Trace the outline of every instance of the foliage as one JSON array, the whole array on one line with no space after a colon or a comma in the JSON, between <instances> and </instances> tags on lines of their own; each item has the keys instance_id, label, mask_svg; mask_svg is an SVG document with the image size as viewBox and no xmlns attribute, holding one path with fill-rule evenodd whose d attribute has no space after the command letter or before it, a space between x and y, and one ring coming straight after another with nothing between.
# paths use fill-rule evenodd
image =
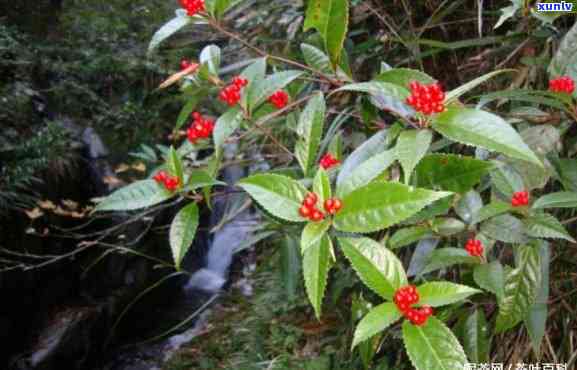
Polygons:
<instances>
[{"instance_id":1,"label":"foliage","mask_svg":"<svg viewBox=\"0 0 577 370\"><path fill-rule=\"evenodd\" d=\"M360 313L351 320L356 326L347 340L368 369L373 359L386 357L378 345L387 336L402 338L407 358L417 370L460 369L470 360L488 359L488 333L505 333L523 324L530 331L534 347L538 350L547 316L542 289L551 259L543 257L549 239L558 245L575 240L565 225L575 220L560 221L575 204L576 183L574 154L575 99L570 95L540 90L542 83L520 91L499 91L479 94L474 101L463 99L492 80L509 78L509 71L496 70L467 81L460 81L440 99L441 108L433 114L414 103L415 81L428 84L439 81L424 71L392 66L404 63L387 60L360 79L349 63L349 51L341 40L343 31L352 43L354 36L341 26L348 26L348 1L310 1L304 14L303 31L317 30L315 47L302 42L289 57L281 57L260 48L228 28L222 18L237 11L237 4L209 14L202 14L177 22L171 20L153 37L152 50L188 28L207 27L254 50L259 58L246 60L237 68L221 68L219 46L207 45L199 58L199 68L174 74L166 81L179 84L186 101L201 108L206 103L218 116L212 139L199 143L185 143L166 152L163 166L184 185L172 191L151 180L140 180L102 200L96 210L132 211L175 198L196 210L196 204L210 197L219 172L229 159L224 154L229 143L237 143L246 155L255 144L272 157L270 171L257 171L235 184L250 196L269 224L288 240L300 240L300 258L283 249L283 271L302 271L306 294L317 318L323 322L332 285L346 284L336 276L352 269L359 280L348 293L351 312ZM395 302L395 294L410 283L415 285L419 296L417 307L434 306L436 314L421 325L414 322ZM189 233L170 240L177 268L196 228L197 218L177 215L170 229L184 229L183 222L189 222ZM232 108L218 101L218 93L232 78L221 70L233 71L249 81ZM201 187L190 174L199 165L190 154L210 148L208 162L202 166L210 180ZM449 50L449 44L420 39L397 39L419 60L428 54L419 50L419 43ZM550 136L535 131L540 115L554 114L540 109L552 109L560 123L558 127L546 121ZM289 104L276 110L267 100L277 90L285 90L290 96ZM468 239L478 239L484 248L481 256L469 255L462 249ZM511 204L512 195L522 191L532 192L529 204ZM318 164L327 151L343 162L331 168ZM341 128L343 115L350 115L367 125ZM575 43L562 42L560 53L574 54ZM343 209L328 207L336 196ZM508 9L499 26L517 11ZM536 27L549 27L538 16ZM186 104L183 110L186 117L194 108ZM356 310L354 300L366 309ZM188 16L181 11L176 18Z\"/></svg>"}]
</instances>

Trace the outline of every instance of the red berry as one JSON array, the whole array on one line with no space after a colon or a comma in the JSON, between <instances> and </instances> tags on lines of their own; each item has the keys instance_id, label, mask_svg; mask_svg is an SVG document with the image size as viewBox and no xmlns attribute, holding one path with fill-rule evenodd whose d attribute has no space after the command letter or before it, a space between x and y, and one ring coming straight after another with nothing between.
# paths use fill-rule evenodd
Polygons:
<instances>
[{"instance_id":1,"label":"red berry","mask_svg":"<svg viewBox=\"0 0 577 370\"><path fill-rule=\"evenodd\" d=\"M240 88L244 87L248 84L248 80L245 78L241 76L237 76L232 79L232 84L240 89Z\"/></svg>"},{"instance_id":2,"label":"red berry","mask_svg":"<svg viewBox=\"0 0 577 370\"><path fill-rule=\"evenodd\" d=\"M167 173L164 171L162 170L153 176L153 178L156 182L160 183L164 182L167 177Z\"/></svg>"},{"instance_id":3,"label":"red berry","mask_svg":"<svg viewBox=\"0 0 577 370\"><path fill-rule=\"evenodd\" d=\"M327 153L321 158L320 162L320 166L324 169L326 170L340 163L340 161L333 157L331 153Z\"/></svg>"},{"instance_id":4,"label":"red berry","mask_svg":"<svg viewBox=\"0 0 577 370\"><path fill-rule=\"evenodd\" d=\"M268 100L272 104L278 109L282 109L283 108L288 104L289 98L288 94L284 91L283 90L279 90L271 95Z\"/></svg>"},{"instance_id":5,"label":"red berry","mask_svg":"<svg viewBox=\"0 0 577 370\"><path fill-rule=\"evenodd\" d=\"M331 213L333 209L334 205L334 200L332 199L326 199L324 203L324 209L329 213Z\"/></svg>"},{"instance_id":6,"label":"red berry","mask_svg":"<svg viewBox=\"0 0 577 370\"><path fill-rule=\"evenodd\" d=\"M164 184L166 189L172 192L178 188L180 182L178 177L169 177L165 179Z\"/></svg>"},{"instance_id":7,"label":"red berry","mask_svg":"<svg viewBox=\"0 0 577 370\"><path fill-rule=\"evenodd\" d=\"M304 205L299 208L299 214L304 218L309 218L311 215L311 208L308 207Z\"/></svg>"},{"instance_id":8,"label":"red berry","mask_svg":"<svg viewBox=\"0 0 577 370\"><path fill-rule=\"evenodd\" d=\"M408 84L411 90L411 95L406 99L406 103L413 107L418 112L428 115L444 111L444 103L445 95L441 87L438 83L427 85L423 85L416 81L413 81Z\"/></svg>"},{"instance_id":9,"label":"red berry","mask_svg":"<svg viewBox=\"0 0 577 370\"><path fill-rule=\"evenodd\" d=\"M574 81L568 76L563 76L558 78L550 80L549 83L549 90L555 92L563 93L572 94L575 88Z\"/></svg>"},{"instance_id":10,"label":"red berry","mask_svg":"<svg viewBox=\"0 0 577 370\"><path fill-rule=\"evenodd\" d=\"M511 203L513 207L525 206L529 204L529 193L526 191L520 191L514 193L512 199L511 198Z\"/></svg>"},{"instance_id":11,"label":"red berry","mask_svg":"<svg viewBox=\"0 0 577 370\"><path fill-rule=\"evenodd\" d=\"M185 9L186 9L187 13L189 16L193 16L199 12L204 11L205 9L204 0L180 0L181 6Z\"/></svg>"},{"instance_id":12,"label":"red berry","mask_svg":"<svg viewBox=\"0 0 577 370\"><path fill-rule=\"evenodd\" d=\"M314 222L319 222L323 220L324 218L324 214L318 210L316 209L312 211L311 220Z\"/></svg>"},{"instance_id":13,"label":"red berry","mask_svg":"<svg viewBox=\"0 0 577 370\"><path fill-rule=\"evenodd\" d=\"M483 255L483 251L484 249L482 244L480 240L474 239L469 239L466 243L465 248L470 255L472 256L479 257Z\"/></svg>"},{"instance_id":14,"label":"red berry","mask_svg":"<svg viewBox=\"0 0 577 370\"><path fill-rule=\"evenodd\" d=\"M309 192L308 194L307 192L306 198L308 198L312 200L314 206L318 200L318 196L317 194L313 192Z\"/></svg>"}]
</instances>

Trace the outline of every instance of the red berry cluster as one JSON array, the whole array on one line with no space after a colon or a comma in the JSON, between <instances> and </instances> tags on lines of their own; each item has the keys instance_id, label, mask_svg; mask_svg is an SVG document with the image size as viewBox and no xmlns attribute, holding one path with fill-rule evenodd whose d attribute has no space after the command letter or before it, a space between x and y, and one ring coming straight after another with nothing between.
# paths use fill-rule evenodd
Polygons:
<instances>
[{"instance_id":1,"label":"red berry cluster","mask_svg":"<svg viewBox=\"0 0 577 370\"><path fill-rule=\"evenodd\" d=\"M184 8L187 12L188 16L193 16L198 13L204 11L205 11L205 4L204 0L180 0L180 3L183 9Z\"/></svg>"},{"instance_id":2,"label":"red berry cluster","mask_svg":"<svg viewBox=\"0 0 577 370\"><path fill-rule=\"evenodd\" d=\"M281 109L285 107L288 103L289 99L289 95L283 90L278 90L269 97L268 101L272 104L278 109Z\"/></svg>"},{"instance_id":3,"label":"red berry cluster","mask_svg":"<svg viewBox=\"0 0 577 370\"><path fill-rule=\"evenodd\" d=\"M529 193L526 191L520 191L514 193L512 198L511 201L511 205L514 207L525 206L529 204Z\"/></svg>"},{"instance_id":4,"label":"red berry cluster","mask_svg":"<svg viewBox=\"0 0 577 370\"><path fill-rule=\"evenodd\" d=\"M575 86L574 82L570 77L566 76L563 76L556 79L550 80L549 83L549 90L553 92L563 92L568 94L572 94L574 90Z\"/></svg>"},{"instance_id":5,"label":"red berry cluster","mask_svg":"<svg viewBox=\"0 0 577 370\"><path fill-rule=\"evenodd\" d=\"M187 135L190 142L194 144L200 139L204 139L210 137L213 131L214 127L214 121L208 119L204 119L200 113L194 112L192 115L194 119L187 131Z\"/></svg>"},{"instance_id":6,"label":"red berry cluster","mask_svg":"<svg viewBox=\"0 0 577 370\"><path fill-rule=\"evenodd\" d=\"M317 200L318 202L318 197L316 193L310 191L306 196L299 210L299 214L304 218L306 218L314 222L319 222L323 220L326 216L320 210L316 208Z\"/></svg>"},{"instance_id":7,"label":"red berry cluster","mask_svg":"<svg viewBox=\"0 0 577 370\"><path fill-rule=\"evenodd\" d=\"M405 101L417 111L429 116L434 113L439 113L443 112L445 108L444 105L445 94L444 92L438 83L428 85L424 85L416 81L412 81L409 85L412 94Z\"/></svg>"},{"instance_id":8,"label":"red berry cluster","mask_svg":"<svg viewBox=\"0 0 577 370\"><path fill-rule=\"evenodd\" d=\"M394 296L394 302L399 310L403 315L407 319L414 325L420 326L425 324L429 316L433 315L433 309L429 306L426 305L420 308L413 308L412 305L417 304L420 298L415 286L409 285L398 289Z\"/></svg>"},{"instance_id":9,"label":"red berry cluster","mask_svg":"<svg viewBox=\"0 0 577 370\"><path fill-rule=\"evenodd\" d=\"M328 214L334 215L339 212L342 208L343 205L341 200L337 198L330 198L324 201L324 208Z\"/></svg>"},{"instance_id":10,"label":"red berry cluster","mask_svg":"<svg viewBox=\"0 0 577 370\"><path fill-rule=\"evenodd\" d=\"M228 85L222 89L219 95L220 100L224 102L230 106L237 104L240 99L240 93L243 87L244 87L248 84L248 80L242 77L238 76L233 78L232 83Z\"/></svg>"},{"instance_id":11,"label":"red berry cluster","mask_svg":"<svg viewBox=\"0 0 577 370\"><path fill-rule=\"evenodd\" d=\"M174 176L172 176L166 172L162 170L153 176L153 178L156 182L160 184L161 182L165 187L166 189L172 192L176 190L179 186L180 185L180 181L178 177Z\"/></svg>"},{"instance_id":12,"label":"red berry cluster","mask_svg":"<svg viewBox=\"0 0 577 370\"><path fill-rule=\"evenodd\" d=\"M474 256L479 257L483 255L484 248L480 240L474 239L469 239L466 243L465 248L468 253L472 256Z\"/></svg>"},{"instance_id":13,"label":"red berry cluster","mask_svg":"<svg viewBox=\"0 0 577 370\"><path fill-rule=\"evenodd\" d=\"M331 153L327 153L321 158L320 162L320 166L324 169L326 170L333 167L334 166L340 164L340 161L334 157L333 157Z\"/></svg>"}]
</instances>

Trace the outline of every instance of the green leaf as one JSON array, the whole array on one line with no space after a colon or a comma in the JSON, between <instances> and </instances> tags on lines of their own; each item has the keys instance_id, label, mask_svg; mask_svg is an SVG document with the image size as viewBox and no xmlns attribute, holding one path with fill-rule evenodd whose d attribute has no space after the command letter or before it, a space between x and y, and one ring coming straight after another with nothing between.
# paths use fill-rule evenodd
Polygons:
<instances>
[{"instance_id":1,"label":"green leaf","mask_svg":"<svg viewBox=\"0 0 577 370\"><path fill-rule=\"evenodd\" d=\"M439 114L434 117L433 128L449 139L462 143L479 147L492 151L496 151L507 155L511 157L534 163L539 166L543 166L539 159L523 141L517 132L504 120L500 117L491 113L479 110L456 108L449 108L444 112Z\"/></svg>"},{"instance_id":2,"label":"green leaf","mask_svg":"<svg viewBox=\"0 0 577 370\"><path fill-rule=\"evenodd\" d=\"M340 168L336 183L337 185L337 194L341 196L341 190L342 184L347 178L351 176L351 173L363 163L378 154L384 152L389 130L381 130L355 149L347 158L343 163Z\"/></svg>"},{"instance_id":3,"label":"green leaf","mask_svg":"<svg viewBox=\"0 0 577 370\"><path fill-rule=\"evenodd\" d=\"M408 184L412 173L415 167L426 154L431 144L433 136L432 132L429 130L405 130L399 135L395 149L396 156L400 163L403 169L405 184Z\"/></svg>"},{"instance_id":4,"label":"green leaf","mask_svg":"<svg viewBox=\"0 0 577 370\"><path fill-rule=\"evenodd\" d=\"M432 220L431 227L434 232L440 235L445 237L460 233L465 230L466 226L463 222L455 218L449 217L442 217Z\"/></svg>"},{"instance_id":5,"label":"green leaf","mask_svg":"<svg viewBox=\"0 0 577 370\"><path fill-rule=\"evenodd\" d=\"M401 318L401 314L395 304L387 302L379 305L372 309L358 324L355 330L352 348L356 347L360 343L372 337L382 331Z\"/></svg>"},{"instance_id":6,"label":"green leaf","mask_svg":"<svg viewBox=\"0 0 577 370\"><path fill-rule=\"evenodd\" d=\"M330 269L330 264L332 253L332 243L329 237L325 234L319 242L307 249L303 256L303 272L307 294L312 305L315 311L316 316L319 320L321 316L321 308L327 282L328 273Z\"/></svg>"},{"instance_id":7,"label":"green leaf","mask_svg":"<svg viewBox=\"0 0 577 370\"><path fill-rule=\"evenodd\" d=\"M491 173L491 179L494 186L505 196L509 198L517 191L522 191L526 188L522 178L516 169L512 166L505 164L501 164L494 169Z\"/></svg>"},{"instance_id":8,"label":"green leaf","mask_svg":"<svg viewBox=\"0 0 577 370\"><path fill-rule=\"evenodd\" d=\"M407 89L411 81L417 81L424 84L431 84L437 81L430 76L425 73L418 70L411 69L405 68L395 68L380 73L379 75L374 78L374 81L385 82L401 86Z\"/></svg>"},{"instance_id":9,"label":"green leaf","mask_svg":"<svg viewBox=\"0 0 577 370\"><path fill-rule=\"evenodd\" d=\"M464 369L468 362L464 351L459 342L451 330L435 317L433 316L428 318L427 323L422 326L417 326L413 325L407 320L404 321L402 326L403 338L406 350L413 366L418 370L451 370Z\"/></svg>"},{"instance_id":10,"label":"green leaf","mask_svg":"<svg viewBox=\"0 0 577 370\"><path fill-rule=\"evenodd\" d=\"M527 228L527 235L538 238L558 238L567 240L574 243L575 241L556 217L549 214L539 212L531 215L525 219L525 224Z\"/></svg>"},{"instance_id":11,"label":"green leaf","mask_svg":"<svg viewBox=\"0 0 577 370\"><path fill-rule=\"evenodd\" d=\"M469 191L461 197L455 207L455 211L460 218L466 223L472 223L474 218L478 217L480 211L483 207L483 202L481 197L479 193L475 191Z\"/></svg>"},{"instance_id":12,"label":"green leaf","mask_svg":"<svg viewBox=\"0 0 577 370\"><path fill-rule=\"evenodd\" d=\"M527 241L526 234L526 228L520 220L510 215L506 214L504 215L496 216L484 222L481 226L481 232L492 239L510 243L523 243Z\"/></svg>"},{"instance_id":13,"label":"green leaf","mask_svg":"<svg viewBox=\"0 0 577 370\"><path fill-rule=\"evenodd\" d=\"M280 263L279 270L282 282L288 297L294 297L297 293L299 288L300 274L300 269L301 263L297 240L293 237L286 235L282 242L280 250Z\"/></svg>"},{"instance_id":14,"label":"green leaf","mask_svg":"<svg viewBox=\"0 0 577 370\"><path fill-rule=\"evenodd\" d=\"M241 187L257 202L268 212L274 216L284 220L295 222L303 222L306 220L300 216L298 210L301 206L303 200L308 191L298 182L290 178L281 175L271 174L257 174L243 179L237 184Z\"/></svg>"},{"instance_id":15,"label":"green leaf","mask_svg":"<svg viewBox=\"0 0 577 370\"><path fill-rule=\"evenodd\" d=\"M183 191L193 191L200 188L204 187L208 187L218 185L226 185L226 183L217 180L212 177L206 170L197 169L192 171L184 178L187 180Z\"/></svg>"},{"instance_id":16,"label":"green leaf","mask_svg":"<svg viewBox=\"0 0 577 370\"><path fill-rule=\"evenodd\" d=\"M520 134L524 141L536 154L544 155L556 149L556 147L561 143L561 133L556 127L549 125L537 125L535 126L531 126L521 131Z\"/></svg>"},{"instance_id":17,"label":"green leaf","mask_svg":"<svg viewBox=\"0 0 577 370\"><path fill-rule=\"evenodd\" d=\"M241 76L247 79L248 85L243 88L242 92L241 101L240 105L245 108L249 106L249 98L252 94L252 92L256 85L260 83L265 77L267 64L266 63L266 58L263 57L258 59L246 68L241 72Z\"/></svg>"},{"instance_id":18,"label":"green leaf","mask_svg":"<svg viewBox=\"0 0 577 370\"><path fill-rule=\"evenodd\" d=\"M522 9L523 5L523 4L522 0L512 0L510 1L514 4L509 6L501 8L501 15L498 20L493 29L497 29L499 27L507 20L513 17L518 10Z\"/></svg>"},{"instance_id":19,"label":"green leaf","mask_svg":"<svg viewBox=\"0 0 577 370\"><path fill-rule=\"evenodd\" d=\"M338 65L343 47L348 27L349 13L348 0L310 0L308 6L304 26L304 32L314 27L320 33L324 41L326 50L329 55L333 69Z\"/></svg>"},{"instance_id":20,"label":"green leaf","mask_svg":"<svg viewBox=\"0 0 577 370\"><path fill-rule=\"evenodd\" d=\"M196 203L190 203L179 211L174 218L170 226L169 239L174 262L177 270L180 270L180 266L183 259L193 242L199 222L199 211Z\"/></svg>"},{"instance_id":21,"label":"green leaf","mask_svg":"<svg viewBox=\"0 0 577 370\"><path fill-rule=\"evenodd\" d=\"M489 328L484 314L482 310L476 309L466 317L464 324L463 343L464 348L469 360L473 363L489 363L490 345L490 341Z\"/></svg>"},{"instance_id":22,"label":"green leaf","mask_svg":"<svg viewBox=\"0 0 577 370\"><path fill-rule=\"evenodd\" d=\"M447 282L431 282L425 283L417 287L417 291L420 297L419 305L429 305L432 307L438 307L447 305L461 301L475 294L482 293L479 290L463 285Z\"/></svg>"},{"instance_id":23,"label":"green leaf","mask_svg":"<svg viewBox=\"0 0 577 370\"><path fill-rule=\"evenodd\" d=\"M325 110L326 109L324 97L321 92L310 99L300 116L297 131L299 137L295 149L295 153L303 171L305 176L309 174L316 159L316 155L319 147L323 131Z\"/></svg>"},{"instance_id":24,"label":"green leaf","mask_svg":"<svg viewBox=\"0 0 577 370\"><path fill-rule=\"evenodd\" d=\"M395 291L402 286L407 284L407 278L402 264L394 253L372 239L366 238L339 238L339 243L343 252L365 285L381 296L386 299L392 300Z\"/></svg>"},{"instance_id":25,"label":"green leaf","mask_svg":"<svg viewBox=\"0 0 577 370\"><path fill-rule=\"evenodd\" d=\"M342 199L343 207L334 219L334 227L341 231L366 233L381 230L402 221L415 214L434 201L451 195L449 192L436 192L424 189L419 189L397 183L380 181L371 183L348 194Z\"/></svg>"},{"instance_id":26,"label":"green leaf","mask_svg":"<svg viewBox=\"0 0 577 370\"><path fill-rule=\"evenodd\" d=\"M417 186L429 188L447 190L460 193L464 193L472 189L476 184L480 182L481 178L493 165L489 162L479 160L468 157L463 157L455 155L443 154L432 154L427 156L417 165L414 178Z\"/></svg>"},{"instance_id":27,"label":"green leaf","mask_svg":"<svg viewBox=\"0 0 577 370\"><path fill-rule=\"evenodd\" d=\"M535 201L531 208L535 209L558 208L577 208L577 192L556 192L554 193L546 194Z\"/></svg>"},{"instance_id":28,"label":"green leaf","mask_svg":"<svg viewBox=\"0 0 577 370\"><path fill-rule=\"evenodd\" d=\"M395 249L400 248L418 241L422 239L431 237L433 235L429 227L425 226L413 226L397 230L391 237L388 241L388 245L390 249Z\"/></svg>"},{"instance_id":29,"label":"green leaf","mask_svg":"<svg viewBox=\"0 0 577 370\"><path fill-rule=\"evenodd\" d=\"M213 136L214 138L215 147L217 151L221 151L226 141L235 130L239 128L240 125L243 120L243 113L240 107L236 106L228 110L216 120Z\"/></svg>"},{"instance_id":30,"label":"green leaf","mask_svg":"<svg viewBox=\"0 0 577 370\"><path fill-rule=\"evenodd\" d=\"M235 1L232 0L205 0L205 6L208 13L212 15L217 19L220 19L225 12Z\"/></svg>"},{"instance_id":31,"label":"green leaf","mask_svg":"<svg viewBox=\"0 0 577 370\"><path fill-rule=\"evenodd\" d=\"M439 243L439 239L435 238L429 238L425 239L421 239L416 246L410 261L408 270L407 271L407 276L412 277L421 274L421 272L425 267L429 260L433 252Z\"/></svg>"},{"instance_id":32,"label":"green leaf","mask_svg":"<svg viewBox=\"0 0 577 370\"><path fill-rule=\"evenodd\" d=\"M248 107L250 112L263 103L275 92L282 89L302 75L302 71L284 71L273 74L264 79L256 81L253 88L249 89Z\"/></svg>"},{"instance_id":33,"label":"green leaf","mask_svg":"<svg viewBox=\"0 0 577 370\"><path fill-rule=\"evenodd\" d=\"M175 125L175 130L177 130L181 128L189 119L192 112L198 104L198 99L196 97L189 99L180 112Z\"/></svg>"},{"instance_id":34,"label":"green leaf","mask_svg":"<svg viewBox=\"0 0 577 370\"><path fill-rule=\"evenodd\" d=\"M194 18L186 16L177 16L162 26L153 36L149 44L148 49L148 54L151 54L158 48L161 43L180 30L189 24L193 23Z\"/></svg>"},{"instance_id":35,"label":"green leaf","mask_svg":"<svg viewBox=\"0 0 577 370\"><path fill-rule=\"evenodd\" d=\"M469 255L467 251L461 248L441 248L433 251L427 264L420 274L423 275L434 271L452 266L456 264L479 264L481 259Z\"/></svg>"},{"instance_id":36,"label":"green leaf","mask_svg":"<svg viewBox=\"0 0 577 370\"><path fill-rule=\"evenodd\" d=\"M471 225L477 224L495 216L508 212L512 207L510 204L497 201L482 207L478 212L478 214L474 216L472 222L471 220Z\"/></svg>"},{"instance_id":37,"label":"green leaf","mask_svg":"<svg viewBox=\"0 0 577 370\"><path fill-rule=\"evenodd\" d=\"M496 321L496 332L501 333L515 326L525 318L530 308L536 300L537 291L540 286L541 276L540 255L538 249L531 245L527 245L518 247L517 264L515 269L507 275L505 283L505 292L503 298L499 303L499 312Z\"/></svg>"},{"instance_id":38,"label":"green leaf","mask_svg":"<svg viewBox=\"0 0 577 370\"><path fill-rule=\"evenodd\" d=\"M126 211L139 209L149 207L160 203L176 195L169 192L159 185L153 180L141 180L117 190L97 204L94 212L103 211Z\"/></svg>"},{"instance_id":39,"label":"green leaf","mask_svg":"<svg viewBox=\"0 0 577 370\"><path fill-rule=\"evenodd\" d=\"M337 189L337 195L341 198L353 191L368 184L379 177L396 159L395 150L390 150L375 155L363 162L346 174ZM343 173L342 167L339 174Z\"/></svg>"},{"instance_id":40,"label":"green leaf","mask_svg":"<svg viewBox=\"0 0 577 370\"><path fill-rule=\"evenodd\" d=\"M549 275L551 255L549 244L544 241L540 243L539 249L541 260L541 285L538 291L536 300L529 310L529 312L525 320L525 325L532 342L534 352L539 355L540 346L545 333L548 314L549 288Z\"/></svg>"},{"instance_id":41,"label":"green leaf","mask_svg":"<svg viewBox=\"0 0 577 370\"><path fill-rule=\"evenodd\" d=\"M305 253L307 249L319 242L321 238L325 235L331 224L330 220L325 220L321 222L311 222L307 223L303 229L301 236L301 252Z\"/></svg>"},{"instance_id":42,"label":"green leaf","mask_svg":"<svg viewBox=\"0 0 577 370\"><path fill-rule=\"evenodd\" d=\"M516 70L510 69L508 70L499 70L488 73L464 84L446 94L445 102L448 103L454 101L464 94L497 75L507 72L513 72Z\"/></svg>"},{"instance_id":43,"label":"green leaf","mask_svg":"<svg viewBox=\"0 0 577 370\"><path fill-rule=\"evenodd\" d=\"M358 83L348 84L334 91L336 92L343 91L361 92L369 94L375 96L382 95L389 96L401 101L405 101L408 97L410 93L408 89L388 82L370 81L372 82L364 82Z\"/></svg>"},{"instance_id":44,"label":"green leaf","mask_svg":"<svg viewBox=\"0 0 577 370\"><path fill-rule=\"evenodd\" d=\"M304 43L300 45L303 56L306 63L310 66L317 70L329 75L333 74L331 63L329 58L324 52L317 48L311 45ZM339 79L346 81L351 81L350 77L347 74L340 66L337 66L336 74Z\"/></svg>"},{"instance_id":45,"label":"green leaf","mask_svg":"<svg viewBox=\"0 0 577 370\"><path fill-rule=\"evenodd\" d=\"M505 280L503 267L499 261L494 261L487 264L481 264L474 269L473 276L475 281L479 287L496 295L499 302L504 295L504 282Z\"/></svg>"},{"instance_id":46,"label":"green leaf","mask_svg":"<svg viewBox=\"0 0 577 370\"><path fill-rule=\"evenodd\" d=\"M170 173L178 178L180 182L180 184L184 184L183 171L183 166L182 161L176 150L171 146L168 154L167 163L167 167Z\"/></svg>"},{"instance_id":47,"label":"green leaf","mask_svg":"<svg viewBox=\"0 0 577 370\"><path fill-rule=\"evenodd\" d=\"M214 75L218 75L221 62L221 50L218 46L214 45L208 45L200 52L199 60L202 64L206 64L210 73Z\"/></svg>"},{"instance_id":48,"label":"green leaf","mask_svg":"<svg viewBox=\"0 0 577 370\"><path fill-rule=\"evenodd\" d=\"M326 200L332 197L330 180L328 174L323 168L319 168L315 177L313 181L313 190L318 196L318 203L323 204L325 200Z\"/></svg>"}]
</instances>

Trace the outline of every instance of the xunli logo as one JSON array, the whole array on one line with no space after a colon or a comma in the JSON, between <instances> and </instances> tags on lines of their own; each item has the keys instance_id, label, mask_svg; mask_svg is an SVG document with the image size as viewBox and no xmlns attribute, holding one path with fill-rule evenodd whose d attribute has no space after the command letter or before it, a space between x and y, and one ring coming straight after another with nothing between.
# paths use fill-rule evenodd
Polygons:
<instances>
[{"instance_id":1,"label":"xunli logo","mask_svg":"<svg viewBox=\"0 0 577 370\"><path fill-rule=\"evenodd\" d=\"M568 12L573 10L573 3L569 2L561 1L562 2L550 3L540 3L536 4L538 13L539 12L547 12L560 11L564 11Z\"/></svg>"}]
</instances>

